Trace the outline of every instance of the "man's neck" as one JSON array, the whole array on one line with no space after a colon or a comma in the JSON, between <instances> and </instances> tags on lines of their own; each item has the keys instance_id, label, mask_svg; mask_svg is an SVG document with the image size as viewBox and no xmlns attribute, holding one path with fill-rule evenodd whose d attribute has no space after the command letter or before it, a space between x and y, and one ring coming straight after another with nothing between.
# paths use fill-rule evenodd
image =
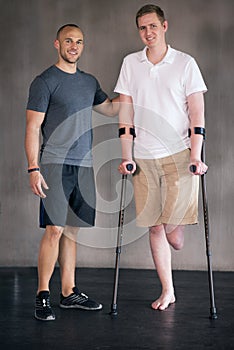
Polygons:
<instances>
[{"instance_id":1,"label":"man's neck","mask_svg":"<svg viewBox=\"0 0 234 350\"><path fill-rule=\"evenodd\" d=\"M166 56L168 49L168 47L166 43L161 47L152 47L147 48L146 54L148 58L149 61L153 64L157 64L162 61L165 56Z\"/></svg>"},{"instance_id":2,"label":"man's neck","mask_svg":"<svg viewBox=\"0 0 234 350\"><path fill-rule=\"evenodd\" d=\"M54 65L58 68L63 71L67 73L72 74L76 73L77 69L77 63L70 63L58 61L58 62Z\"/></svg>"}]
</instances>

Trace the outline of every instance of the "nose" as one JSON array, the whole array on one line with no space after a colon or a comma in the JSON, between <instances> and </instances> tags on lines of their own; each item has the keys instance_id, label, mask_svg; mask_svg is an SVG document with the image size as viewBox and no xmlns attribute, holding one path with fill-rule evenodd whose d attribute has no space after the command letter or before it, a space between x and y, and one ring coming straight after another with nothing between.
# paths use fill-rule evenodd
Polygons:
<instances>
[{"instance_id":1,"label":"nose","mask_svg":"<svg viewBox=\"0 0 234 350\"><path fill-rule=\"evenodd\" d=\"M150 35L152 32L151 28L150 27L146 27L146 35Z\"/></svg>"},{"instance_id":2,"label":"nose","mask_svg":"<svg viewBox=\"0 0 234 350\"><path fill-rule=\"evenodd\" d=\"M76 42L73 42L71 45L72 48L77 48L78 46Z\"/></svg>"}]
</instances>

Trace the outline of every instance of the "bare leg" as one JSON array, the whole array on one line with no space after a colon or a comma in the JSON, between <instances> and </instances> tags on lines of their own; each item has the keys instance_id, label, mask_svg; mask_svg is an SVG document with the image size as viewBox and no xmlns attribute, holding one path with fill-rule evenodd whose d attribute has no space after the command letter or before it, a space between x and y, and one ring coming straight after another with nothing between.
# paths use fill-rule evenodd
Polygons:
<instances>
[{"instance_id":1,"label":"bare leg","mask_svg":"<svg viewBox=\"0 0 234 350\"><path fill-rule=\"evenodd\" d=\"M63 234L60 241L59 259L60 271L61 275L62 293L65 297L69 295L74 291L72 289L75 285L75 273L76 263L77 249L76 236L79 229L67 226L66 226Z\"/></svg>"},{"instance_id":2,"label":"bare leg","mask_svg":"<svg viewBox=\"0 0 234 350\"><path fill-rule=\"evenodd\" d=\"M156 269L162 286L162 292L160 297L156 300L151 305L153 309L165 310L170 304L175 302L174 288L173 283L172 277L171 262L171 252L169 244L167 240L165 229L163 224L158 226L150 227L150 240L151 250Z\"/></svg>"},{"instance_id":3,"label":"bare leg","mask_svg":"<svg viewBox=\"0 0 234 350\"><path fill-rule=\"evenodd\" d=\"M58 257L59 247L59 241L62 234L63 228L56 226L47 226L43 237L41 241L38 260L38 292L45 290L49 290L49 283L54 270L55 265Z\"/></svg>"},{"instance_id":4,"label":"bare leg","mask_svg":"<svg viewBox=\"0 0 234 350\"><path fill-rule=\"evenodd\" d=\"M176 250L180 250L183 248L184 242L184 232L185 226L183 225L177 226L167 225L165 226L166 236L168 241L171 246Z\"/></svg>"}]
</instances>

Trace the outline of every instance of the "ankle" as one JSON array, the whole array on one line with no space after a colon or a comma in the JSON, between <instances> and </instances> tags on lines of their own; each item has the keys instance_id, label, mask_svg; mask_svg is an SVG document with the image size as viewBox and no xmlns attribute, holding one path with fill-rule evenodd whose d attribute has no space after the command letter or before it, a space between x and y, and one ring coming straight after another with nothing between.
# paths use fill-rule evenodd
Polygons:
<instances>
[{"instance_id":1,"label":"ankle","mask_svg":"<svg viewBox=\"0 0 234 350\"><path fill-rule=\"evenodd\" d=\"M38 290L36 294L38 296L45 294L46 294L50 295L50 291L46 289L41 289L43 290Z\"/></svg>"},{"instance_id":2,"label":"ankle","mask_svg":"<svg viewBox=\"0 0 234 350\"><path fill-rule=\"evenodd\" d=\"M73 292L74 294L74 290L75 286L71 287L62 288L62 290L61 294L65 297L66 297L72 294Z\"/></svg>"},{"instance_id":3,"label":"ankle","mask_svg":"<svg viewBox=\"0 0 234 350\"><path fill-rule=\"evenodd\" d=\"M163 288L161 294L162 295L169 295L174 296L175 292L174 293L174 288L172 287L170 288Z\"/></svg>"}]
</instances>

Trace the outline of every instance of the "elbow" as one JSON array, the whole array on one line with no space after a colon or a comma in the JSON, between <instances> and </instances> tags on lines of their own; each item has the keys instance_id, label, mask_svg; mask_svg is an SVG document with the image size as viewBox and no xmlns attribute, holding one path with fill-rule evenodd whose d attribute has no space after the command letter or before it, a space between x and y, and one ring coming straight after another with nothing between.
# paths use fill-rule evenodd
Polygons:
<instances>
[{"instance_id":1,"label":"elbow","mask_svg":"<svg viewBox=\"0 0 234 350\"><path fill-rule=\"evenodd\" d=\"M109 116L113 118L118 117L118 112L114 111L112 111L112 112Z\"/></svg>"},{"instance_id":2,"label":"elbow","mask_svg":"<svg viewBox=\"0 0 234 350\"><path fill-rule=\"evenodd\" d=\"M112 107L113 108L108 109L105 114L108 118L109 117L113 118L118 116L118 113L119 111Z\"/></svg>"}]
</instances>

